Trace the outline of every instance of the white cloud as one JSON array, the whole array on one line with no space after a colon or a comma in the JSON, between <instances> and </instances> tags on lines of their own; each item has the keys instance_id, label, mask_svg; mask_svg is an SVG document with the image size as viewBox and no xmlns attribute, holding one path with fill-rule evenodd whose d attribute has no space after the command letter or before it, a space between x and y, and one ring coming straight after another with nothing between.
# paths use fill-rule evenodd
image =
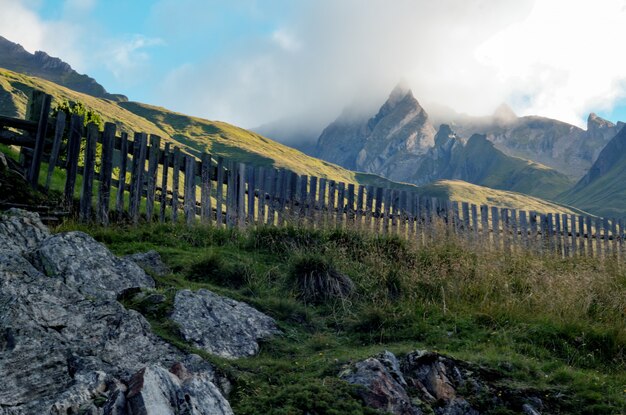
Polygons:
<instances>
[{"instance_id":1,"label":"white cloud","mask_svg":"<svg viewBox=\"0 0 626 415\"><path fill-rule=\"evenodd\" d=\"M131 83L141 75L141 71L149 61L150 56L146 49L154 46L163 45L163 41L158 38L150 38L137 34L123 40L119 39L108 40L103 48L104 52L100 54L100 59L114 76L123 83Z\"/></svg>"},{"instance_id":2,"label":"white cloud","mask_svg":"<svg viewBox=\"0 0 626 415\"><path fill-rule=\"evenodd\" d=\"M477 49L476 54L479 61L495 69L497 76L497 82L505 93L509 93L513 97L523 97L523 102L517 104L522 113L536 113L583 125L583 119L591 109L610 109L619 98L625 97L626 57L619 49L619 42L626 38L626 9L624 0L606 0L592 4L586 1L559 0L537 1L528 17L496 34Z\"/></svg>"}]
</instances>

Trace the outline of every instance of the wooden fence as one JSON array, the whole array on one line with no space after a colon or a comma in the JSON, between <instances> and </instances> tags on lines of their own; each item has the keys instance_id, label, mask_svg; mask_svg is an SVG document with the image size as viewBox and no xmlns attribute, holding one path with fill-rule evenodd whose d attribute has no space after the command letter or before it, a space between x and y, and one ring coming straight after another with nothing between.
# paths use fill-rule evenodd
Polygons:
<instances>
[{"instance_id":1,"label":"wooden fence","mask_svg":"<svg viewBox=\"0 0 626 415\"><path fill-rule=\"evenodd\" d=\"M50 187L55 165L66 171L63 195L66 205L75 209L80 221L96 221L106 226L113 220L129 221L136 224L141 221L185 221L189 224L199 221L217 226L240 227L261 225L278 226L293 224L314 228L339 227L401 236L423 243L446 234L469 239L474 243L506 251L525 249L565 256L583 255L625 258L624 237L626 233L623 220L557 213L543 213L456 202L429 197L410 191L367 186L299 175L284 169L246 165L204 153L198 159L154 135L135 133L132 138L126 133L117 134L115 124L106 123L101 133L94 124L84 128L82 118L73 114L68 121L61 111L54 119L49 116L51 98L35 90L25 121L0 116L0 142L16 144L22 147L22 160L27 169L28 180L34 186ZM27 131L27 135L18 135L3 127ZM76 199L78 176L82 176L77 204ZM42 162L48 162L47 171L41 172Z\"/></svg>"}]
</instances>

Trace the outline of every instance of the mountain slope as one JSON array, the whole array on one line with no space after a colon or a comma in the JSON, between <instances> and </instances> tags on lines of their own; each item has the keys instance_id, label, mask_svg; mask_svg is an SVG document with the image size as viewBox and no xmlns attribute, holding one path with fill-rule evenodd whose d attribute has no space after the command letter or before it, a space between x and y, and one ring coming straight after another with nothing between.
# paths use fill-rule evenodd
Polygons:
<instances>
[{"instance_id":1,"label":"mountain slope","mask_svg":"<svg viewBox=\"0 0 626 415\"><path fill-rule=\"evenodd\" d=\"M560 201L575 205L592 213L608 217L616 217L626 215L626 178L626 129L622 129L606 146L601 152L587 174L570 190L558 197Z\"/></svg>"},{"instance_id":2,"label":"mountain slope","mask_svg":"<svg viewBox=\"0 0 626 415\"><path fill-rule=\"evenodd\" d=\"M468 137L474 134L485 134L488 140L494 143L498 149L508 155L531 160L545 165L561 172L573 179L577 180L585 174L606 144L621 130L623 123L614 124L592 113L588 118L586 130L567 123L545 117L533 116L517 117L507 106L501 106L491 117L473 117L457 115L452 117L451 125L458 134Z\"/></svg>"},{"instance_id":3,"label":"mountain slope","mask_svg":"<svg viewBox=\"0 0 626 415\"><path fill-rule=\"evenodd\" d=\"M20 45L12 42L1 36L0 37L0 67L21 73L36 76L66 87L73 90L97 97L109 99L115 101L126 101L127 97L117 94L111 94L106 91L105 88L89 76L77 73L69 64L57 58L52 57L42 51L37 51L33 54L29 53Z\"/></svg>"}]
</instances>

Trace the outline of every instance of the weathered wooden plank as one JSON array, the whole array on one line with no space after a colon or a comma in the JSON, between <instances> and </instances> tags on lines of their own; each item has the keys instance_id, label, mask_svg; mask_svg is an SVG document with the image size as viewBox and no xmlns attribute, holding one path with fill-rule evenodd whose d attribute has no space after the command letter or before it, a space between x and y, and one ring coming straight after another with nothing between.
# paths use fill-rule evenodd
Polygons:
<instances>
[{"instance_id":1,"label":"weathered wooden plank","mask_svg":"<svg viewBox=\"0 0 626 415\"><path fill-rule=\"evenodd\" d=\"M268 195L267 204L267 225L273 225L275 220L275 204L276 182L276 178L277 172L274 168L270 168L270 169L266 171L267 182L266 189Z\"/></svg>"},{"instance_id":2,"label":"weathered wooden plank","mask_svg":"<svg viewBox=\"0 0 626 415\"><path fill-rule=\"evenodd\" d=\"M475 204L471 204L470 206L471 224L471 230L474 241L478 241L478 227L479 229L478 220L478 208Z\"/></svg>"},{"instance_id":3,"label":"weathered wooden plank","mask_svg":"<svg viewBox=\"0 0 626 415\"><path fill-rule=\"evenodd\" d=\"M318 195L318 178L314 176L311 176L310 179L308 196L308 200L307 221L311 227L315 227L316 223L316 219L318 210L318 201L317 203Z\"/></svg>"},{"instance_id":4,"label":"weathered wooden plank","mask_svg":"<svg viewBox=\"0 0 626 415\"><path fill-rule=\"evenodd\" d=\"M397 204L396 208L397 216L397 231L402 237L406 237L407 225L408 216L407 207L407 191L403 190L399 190L396 194L396 198Z\"/></svg>"},{"instance_id":5,"label":"weathered wooden plank","mask_svg":"<svg viewBox=\"0 0 626 415\"><path fill-rule=\"evenodd\" d=\"M252 226L255 222L255 215L256 197L255 199L257 185L256 184L256 176L255 171L256 169L252 166L247 166L246 171L247 202L247 223Z\"/></svg>"},{"instance_id":6,"label":"weathered wooden plank","mask_svg":"<svg viewBox=\"0 0 626 415\"><path fill-rule=\"evenodd\" d=\"M170 143L166 141L164 145L163 156L163 160L161 180L160 206L159 219L161 223L164 223L166 218L166 210L168 198L168 183L170 163Z\"/></svg>"},{"instance_id":7,"label":"weathered wooden plank","mask_svg":"<svg viewBox=\"0 0 626 415\"><path fill-rule=\"evenodd\" d=\"M558 256L562 256L562 249L563 245L562 240L562 229L561 216L558 212L554 214L555 230L555 238L556 236L555 246L556 252Z\"/></svg>"},{"instance_id":8,"label":"weathered wooden plank","mask_svg":"<svg viewBox=\"0 0 626 415\"><path fill-rule=\"evenodd\" d=\"M277 214L277 225L280 226L284 224L285 215L284 206L286 206L286 202L285 198L288 191L287 187L288 183L287 173L285 169L281 169L277 172L275 197L275 210Z\"/></svg>"},{"instance_id":9,"label":"weathered wooden plank","mask_svg":"<svg viewBox=\"0 0 626 415\"><path fill-rule=\"evenodd\" d=\"M618 232L618 243L619 257L622 261L624 258L624 235L625 231L624 226L624 221L625 220L621 219L617 221L617 226L619 227Z\"/></svg>"},{"instance_id":10,"label":"weathered wooden plank","mask_svg":"<svg viewBox=\"0 0 626 415\"><path fill-rule=\"evenodd\" d=\"M595 228L595 242L596 253L597 257L601 257L603 253L602 246L602 239L603 237L602 232L603 222L602 218L596 217L594 222Z\"/></svg>"},{"instance_id":11,"label":"weathered wooden plank","mask_svg":"<svg viewBox=\"0 0 626 415\"><path fill-rule=\"evenodd\" d=\"M150 147L148 157L148 170L146 180L147 184L146 195L146 218L148 222L152 222L153 218L157 179L157 172L159 163L160 149L160 137L155 135L150 135Z\"/></svg>"},{"instance_id":12,"label":"weathered wooden plank","mask_svg":"<svg viewBox=\"0 0 626 415\"><path fill-rule=\"evenodd\" d=\"M319 178L319 192L318 196L319 204L318 225L320 227L326 226L327 202L326 196L327 188L327 180L324 178Z\"/></svg>"},{"instance_id":13,"label":"weathered wooden plank","mask_svg":"<svg viewBox=\"0 0 626 415\"><path fill-rule=\"evenodd\" d=\"M216 223L219 228L224 224L224 217L223 213L224 203L224 183L225 175L226 171L223 157L218 156L217 161L216 186Z\"/></svg>"},{"instance_id":14,"label":"weathered wooden plank","mask_svg":"<svg viewBox=\"0 0 626 415\"><path fill-rule=\"evenodd\" d=\"M519 213L519 221L520 237L520 241L521 245L527 250L529 246L528 223L528 219L527 212L522 209Z\"/></svg>"},{"instance_id":15,"label":"weathered wooden plank","mask_svg":"<svg viewBox=\"0 0 626 415\"><path fill-rule=\"evenodd\" d=\"M333 180L329 180L328 183L328 226L334 226L336 222L336 217L337 213L336 208L336 201L335 203L336 196L335 194L337 190L337 183Z\"/></svg>"},{"instance_id":16,"label":"weathered wooden plank","mask_svg":"<svg viewBox=\"0 0 626 415\"><path fill-rule=\"evenodd\" d=\"M416 227L418 222L419 214L419 196L414 192L409 192L407 197L408 211L409 216L408 225L408 239L415 239L416 231L417 233Z\"/></svg>"},{"instance_id":17,"label":"weathered wooden plank","mask_svg":"<svg viewBox=\"0 0 626 415\"><path fill-rule=\"evenodd\" d=\"M56 118L55 125L55 130L53 139L53 143L50 155L49 162L48 170L46 178L45 187L46 191L49 190L51 181L55 167L57 166L64 132L66 125L66 115L64 111L59 111Z\"/></svg>"},{"instance_id":18,"label":"weathered wooden plank","mask_svg":"<svg viewBox=\"0 0 626 415\"><path fill-rule=\"evenodd\" d=\"M196 174L196 167L195 158L188 154L185 158L184 196L184 210L186 222L189 225L193 224L195 220L196 206L196 188L195 184Z\"/></svg>"},{"instance_id":19,"label":"weathered wooden plank","mask_svg":"<svg viewBox=\"0 0 626 415\"><path fill-rule=\"evenodd\" d=\"M548 213L546 216L547 235L548 239L548 249L553 253L556 249L555 239L554 226L554 217L553 213Z\"/></svg>"},{"instance_id":20,"label":"weathered wooden plank","mask_svg":"<svg viewBox=\"0 0 626 415\"><path fill-rule=\"evenodd\" d=\"M585 218L582 216L578 216L578 230L580 234L579 241L579 250L581 255L585 255L585 251L586 241L587 239L585 233Z\"/></svg>"},{"instance_id":21,"label":"weathered wooden plank","mask_svg":"<svg viewBox=\"0 0 626 415\"><path fill-rule=\"evenodd\" d=\"M257 211L256 221L259 226L265 224L265 216L266 194L266 169L262 167L258 167L257 169L257 180L256 178L258 188Z\"/></svg>"},{"instance_id":22,"label":"weathered wooden plank","mask_svg":"<svg viewBox=\"0 0 626 415\"><path fill-rule=\"evenodd\" d=\"M135 142L133 156L133 169L131 179L130 213L133 223L137 224L139 220L139 215L141 199L144 185L144 176L145 164L147 153L147 137L145 133L136 133L134 138Z\"/></svg>"},{"instance_id":23,"label":"weathered wooden plank","mask_svg":"<svg viewBox=\"0 0 626 415\"><path fill-rule=\"evenodd\" d=\"M345 220L344 216L346 211L345 192L346 188L345 183L339 182L337 185L337 212L336 223L339 228L343 227Z\"/></svg>"},{"instance_id":24,"label":"weathered wooden plank","mask_svg":"<svg viewBox=\"0 0 626 415\"><path fill-rule=\"evenodd\" d=\"M83 117L76 115L72 115L70 122L67 161L67 172L64 193L64 204L68 209L72 210L73 204L74 190L75 188L81 139L83 127Z\"/></svg>"},{"instance_id":25,"label":"weathered wooden plank","mask_svg":"<svg viewBox=\"0 0 626 415\"><path fill-rule=\"evenodd\" d=\"M201 168L200 181L201 191L200 200L201 208L200 210L202 223L210 223L212 219L212 215L211 196L210 198L212 184L211 175L212 166L211 159L211 155L205 152L203 152L201 156Z\"/></svg>"},{"instance_id":26,"label":"weathered wooden plank","mask_svg":"<svg viewBox=\"0 0 626 415\"><path fill-rule=\"evenodd\" d=\"M39 176L47 132L48 122L52 98L49 94L44 94L43 100L38 119L38 124L37 131L35 135L35 146L32 155L32 160L27 177L28 181L33 188L37 188L38 184Z\"/></svg>"},{"instance_id":27,"label":"weathered wooden plank","mask_svg":"<svg viewBox=\"0 0 626 415\"><path fill-rule=\"evenodd\" d=\"M563 253L564 257L570 257L570 243L569 222L569 218L567 214L562 214L562 237Z\"/></svg>"},{"instance_id":28,"label":"weathered wooden plank","mask_svg":"<svg viewBox=\"0 0 626 415\"><path fill-rule=\"evenodd\" d=\"M372 230L373 225L372 220L374 215L373 206L374 208L375 187L369 184L366 188L365 216L365 230Z\"/></svg>"},{"instance_id":29,"label":"weathered wooden plank","mask_svg":"<svg viewBox=\"0 0 626 415\"><path fill-rule=\"evenodd\" d=\"M610 229L609 219L607 218L603 218L602 221L602 239L603 241L602 246L603 254L605 258L609 256L610 254L610 245L609 241L610 237L609 233Z\"/></svg>"},{"instance_id":30,"label":"weathered wooden plank","mask_svg":"<svg viewBox=\"0 0 626 415\"><path fill-rule=\"evenodd\" d=\"M516 209L510 209L509 212L510 231L511 235L511 242L513 250L519 246L519 234L518 236L519 231L518 218L517 219L518 213Z\"/></svg>"},{"instance_id":31,"label":"weathered wooden plank","mask_svg":"<svg viewBox=\"0 0 626 415\"><path fill-rule=\"evenodd\" d=\"M470 220L469 203L467 202L462 202L461 204L462 222L462 230L464 235L465 233L465 236L469 236L471 231L470 224Z\"/></svg>"},{"instance_id":32,"label":"weathered wooden plank","mask_svg":"<svg viewBox=\"0 0 626 415\"><path fill-rule=\"evenodd\" d=\"M497 207L491 207L491 222L493 246L498 250L500 246L500 224L499 217L500 219L499 211Z\"/></svg>"},{"instance_id":33,"label":"weathered wooden plank","mask_svg":"<svg viewBox=\"0 0 626 415\"><path fill-rule=\"evenodd\" d=\"M112 123L106 123L102 137L102 148L100 168L100 186L99 184L97 215L101 224L105 226L109 225L109 218L110 198L113 164L114 143L116 132L116 125Z\"/></svg>"},{"instance_id":34,"label":"weathered wooden plank","mask_svg":"<svg viewBox=\"0 0 626 415\"><path fill-rule=\"evenodd\" d=\"M23 128L29 128L29 131L35 135L37 131L39 123L39 118L41 114L45 96L46 95L43 91L35 89L31 91L29 99L27 103L25 116L26 120L22 120L17 124L14 119L13 122L6 122L5 118L0 119L3 125L11 126L15 128L22 129L19 124L24 124ZM20 156L19 161L22 167L23 167L27 170L31 168L33 150L35 146L35 139L28 141L28 146L23 145L20 150ZM28 182L29 177L28 172L26 172L26 178Z\"/></svg>"},{"instance_id":35,"label":"weathered wooden plank","mask_svg":"<svg viewBox=\"0 0 626 415\"><path fill-rule=\"evenodd\" d=\"M91 213L93 193L93 188L95 161L96 145L97 137L99 133L96 125L92 123L87 126L87 137L84 156L83 179L80 198L79 221L84 222L89 221L91 217Z\"/></svg>"},{"instance_id":36,"label":"weathered wooden plank","mask_svg":"<svg viewBox=\"0 0 626 415\"><path fill-rule=\"evenodd\" d=\"M226 224L228 228L234 227L236 223L236 180L235 163L230 160L226 162L226 199L225 203L226 211Z\"/></svg>"},{"instance_id":37,"label":"weathered wooden plank","mask_svg":"<svg viewBox=\"0 0 626 415\"><path fill-rule=\"evenodd\" d=\"M179 196L180 178L180 171L182 163L182 154L180 148L174 146L173 153L173 158L172 181L172 195L171 214L172 222L176 223L178 220Z\"/></svg>"},{"instance_id":38,"label":"weathered wooden plank","mask_svg":"<svg viewBox=\"0 0 626 415\"><path fill-rule=\"evenodd\" d=\"M237 189L236 187L237 197L236 201L237 205L237 226L241 228L245 227L246 215L246 205L245 201L246 191L246 165L243 163L237 163Z\"/></svg>"},{"instance_id":39,"label":"weathered wooden plank","mask_svg":"<svg viewBox=\"0 0 626 415\"><path fill-rule=\"evenodd\" d=\"M481 205L480 207L481 231L481 238L486 245L490 245L490 237L489 214L489 207L486 205Z\"/></svg>"},{"instance_id":40,"label":"weathered wooden plank","mask_svg":"<svg viewBox=\"0 0 626 415\"><path fill-rule=\"evenodd\" d=\"M354 207L354 183L348 183L346 190L346 197L347 201L346 210L346 221L349 227L353 228L355 220Z\"/></svg>"},{"instance_id":41,"label":"weathered wooden plank","mask_svg":"<svg viewBox=\"0 0 626 415\"><path fill-rule=\"evenodd\" d=\"M570 234L569 245L570 245L569 249L571 256L576 256L578 248L577 243L577 217L574 215L569 215L569 223L570 227L569 230Z\"/></svg>"},{"instance_id":42,"label":"weathered wooden plank","mask_svg":"<svg viewBox=\"0 0 626 415\"><path fill-rule=\"evenodd\" d=\"M592 226L592 220L590 216L584 216L585 223L586 243L586 251L588 256L593 257L595 253L594 246L595 237L594 236L594 232Z\"/></svg>"},{"instance_id":43,"label":"weathered wooden plank","mask_svg":"<svg viewBox=\"0 0 626 415\"><path fill-rule=\"evenodd\" d=\"M398 204L399 198L398 191L394 189L390 189L390 220L391 224L390 225L390 230L392 234L398 234L398 219L399 213Z\"/></svg>"},{"instance_id":44,"label":"weathered wooden plank","mask_svg":"<svg viewBox=\"0 0 626 415\"><path fill-rule=\"evenodd\" d=\"M124 210L124 199L126 188L126 180L128 164L128 137L127 133L121 133L120 144L119 159L120 157L119 171L117 183L117 189L115 205L115 210L119 216Z\"/></svg>"},{"instance_id":45,"label":"weathered wooden plank","mask_svg":"<svg viewBox=\"0 0 626 415\"><path fill-rule=\"evenodd\" d=\"M529 211L529 226L531 249L537 252L541 250L543 245L540 234L540 225L538 213L534 211Z\"/></svg>"},{"instance_id":46,"label":"weathered wooden plank","mask_svg":"<svg viewBox=\"0 0 626 415\"><path fill-rule=\"evenodd\" d=\"M392 196L391 193L391 189L385 188L384 187L382 196L383 200L383 210L381 218L382 222L382 233L386 235L389 233L391 209L391 200Z\"/></svg>"},{"instance_id":47,"label":"weathered wooden plank","mask_svg":"<svg viewBox=\"0 0 626 415\"><path fill-rule=\"evenodd\" d=\"M502 231L502 235L503 245L506 252L510 252L511 248L511 230L510 213L508 208L502 208L500 212L501 213Z\"/></svg>"},{"instance_id":48,"label":"weathered wooden plank","mask_svg":"<svg viewBox=\"0 0 626 415\"><path fill-rule=\"evenodd\" d=\"M297 200L301 207L298 210L298 223L305 225L306 223L306 218L309 210L308 203L309 194L308 189L308 175L301 175L299 183L299 191L298 195Z\"/></svg>"},{"instance_id":49,"label":"weathered wooden plank","mask_svg":"<svg viewBox=\"0 0 626 415\"><path fill-rule=\"evenodd\" d=\"M617 221L614 217L610 222L611 241L610 246L611 251L613 255L617 258L618 256L618 248L617 225Z\"/></svg>"},{"instance_id":50,"label":"weathered wooden plank","mask_svg":"<svg viewBox=\"0 0 626 415\"><path fill-rule=\"evenodd\" d=\"M365 194L365 185L359 185L357 190L356 209L355 214L356 212L356 228L361 229L363 225L364 213L363 207Z\"/></svg>"}]
</instances>

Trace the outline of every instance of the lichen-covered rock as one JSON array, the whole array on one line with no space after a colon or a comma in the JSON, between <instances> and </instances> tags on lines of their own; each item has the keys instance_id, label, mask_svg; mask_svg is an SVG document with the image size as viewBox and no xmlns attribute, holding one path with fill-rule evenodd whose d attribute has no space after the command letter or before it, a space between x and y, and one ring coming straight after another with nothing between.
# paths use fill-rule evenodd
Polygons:
<instances>
[{"instance_id":1,"label":"lichen-covered rock","mask_svg":"<svg viewBox=\"0 0 626 415\"><path fill-rule=\"evenodd\" d=\"M202 289L195 292L188 290L181 290L175 296L172 320L178 324L183 338L194 346L221 357L230 358L252 356L259 352L258 341L279 333L276 323L272 318L258 311L247 304L217 295L207 290Z\"/></svg>"},{"instance_id":2,"label":"lichen-covered rock","mask_svg":"<svg viewBox=\"0 0 626 415\"><path fill-rule=\"evenodd\" d=\"M341 378L349 383L362 386L357 392L366 405L386 413L390 413L394 415L421 415L422 413L418 408L411 404L411 400L405 389L406 383L402 384L404 380L399 370L394 374L394 366L398 367L396 358L390 352L386 352L382 358L369 358L363 361L357 363L341 374ZM385 365L381 360L386 361L390 366Z\"/></svg>"},{"instance_id":3,"label":"lichen-covered rock","mask_svg":"<svg viewBox=\"0 0 626 415\"><path fill-rule=\"evenodd\" d=\"M106 247L83 232L69 232L54 235L44 240L34 252L33 257L36 266L48 276L61 279L67 285L85 295L96 298L105 299L114 299L128 289L135 288L154 287L154 280L150 277L136 264L129 260L116 257Z\"/></svg>"},{"instance_id":4,"label":"lichen-covered rock","mask_svg":"<svg viewBox=\"0 0 626 415\"><path fill-rule=\"evenodd\" d=\"M129 260L135 263L145 270L157 276L164 276L169 274L173 271L163 262L158 252L151 250L144 253L138 253L125 256L124 258Z\"/></svg>"},{"instance_id":5,"label":"lichen-covered rock","mask_svg":"<svg viewBox=\"0 0 626 415\"><path fill-rule=\"evenodd\" d=\"M115 300L91 299L65 284L60 278L51 278L42 274L20 254L0 250L0 373L4 381L0 384L0 415L89 413L96 415L126 415L124 382L129 380L132 375L145 367L157 364L169 366L177 362L183 362L194 370L194 380L186 390L193 402L223 401L217 387L205 385L216 380L212 367L194 355L187 356L151 333L149 324L139 313L126 309ZM107 403L103 408L94 404L98 401ZM209 391L211 396L195 396Z\"/></svg>"},{"instance_id":6,"label":"lichen-covered rock","mask_svg":"<svg viewBox=\"0 0 626 415\"><path fill-rule=\"evenodd\" d=\"M202 373L196 374L189 371L183 365L177 364L169 371L158 365L152 365L141 370L133 376L129 384L129 390L125 397L128 410L127 415L150 415L173 414L208 415L222 415L233 414L230 406L210 379Z\"/></svg>"},{"instance_id":7,"label":"lichen-covered rock","mask_svg":"<svg viewBox=\"0 0 626 415\"><path fill-rule=\"evenodd\" d=\"M21 254L29 251L37 247L42 241L50 236L49 230L41 221L38 214L19 209L13 208L1 214L0 215L0 250L5 250Z\"/></svg>"}]
</instances>

